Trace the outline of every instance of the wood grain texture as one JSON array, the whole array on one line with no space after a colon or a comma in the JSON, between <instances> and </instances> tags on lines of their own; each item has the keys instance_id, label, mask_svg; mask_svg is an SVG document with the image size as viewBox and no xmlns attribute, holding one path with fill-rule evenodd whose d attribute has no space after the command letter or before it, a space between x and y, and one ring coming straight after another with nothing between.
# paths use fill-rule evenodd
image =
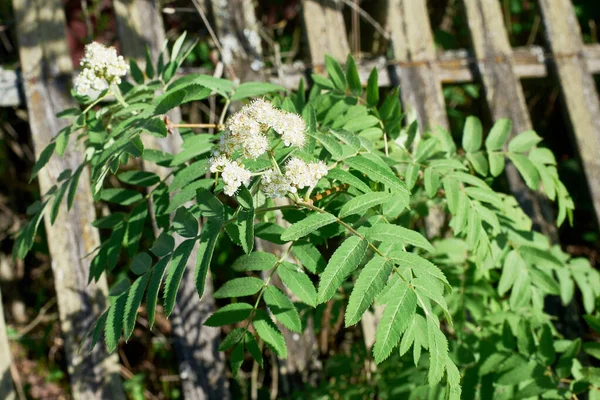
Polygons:
<instances>
[{"instance_id":1,"label":"wood grain texture","mask_svg":"<svg viewBox=\"0 0 600 400\"><path fill-rule=\"evenodd\" d=\"M594 80L586 63L581 31L571 1L567 0L539 0L548 43L554 55L554 62L558 79L570 121L586 176L597 219L600 224L600 157L600 103Z\"/></svg>"},{"instance_id":2,"label":"wood grain texture","mask_svg":"<svg viewBox=\"0 0 600 400\"><path fill-rule=\"evenodd\" d=\"M441 52L437 55L438 77L442 83L460 83L477 81L479 77L475 71L477 66L477 60L470 49L460 49ZM530 78L542 78L548 76L548 59L549 55L541 46L528 46L513 48L514 70L517 77L521 79ZM19 73L11 70L0 70L0 92L4 94L0 99L0 107L16 106L24 103L21 87L22 81ZM305 77L308 65L298 61L292 65L288 64L280 66L281 76L277 75L274 70L264 69L264 79L291 89L297 88L301 78ZM402 63L380 57L372 60L362 60L356 64L362 81L365 85L372 68L377 67L379 74L379 87L390 87L389 65L406 65L406 61ZM588 70L593 74L600 73L600 44L589 44L584 46L583 54ZM200 68L184 68L177 73L178 77L190 73L196 73L213 74L212 70ZM317 63L318 68L323 69L324 59ZM422 63L409 63L409 65ZM489 63L496 60L488 60Z\"/></svg>"},{"instance_id":3,"label":"wood grain texture","mask_svg":"<svg viewBox=\"0 0 600 400\"><path fill-rule=\"evenodd\" d=\"M344 20L342 13L343 5L339 2L332 0L304 0L302 3L302 13L311 61L315 66L316 72L322 72L325 55L329 55L334 58L341 61L345 59L350 52Z\"/></svg>"},{"instance_id":4,"label":"wood grain texture","mask_svg":"<svg viewBox=\"0 0 600 400\"><path fill-rule=\"evenodd\" d=\"M494 0L464 0L464 3L475 53L479 60L478 68L482 78L488 105L494 120L509 118L513 124L512 137L519 133L532 129L532 126L521 84L515 72L515 64L512 49L510 45L499 2ZM510 189L523 209L532 220L535 228L557 241L557 229L552 225L553 218L550 207L545 199L539 194L528 189L513 163L507 162L506 167L506 172Z\"/></svg>"},{"instance_id":5,"label":"wood grain texture","mask_svg":"<svg viewBox=\"0 0 600 400\"><path fill-rule=\"evenodd\" d=\"M117 355L108 355L102 345L97 345L90 354L78 350L88 331L107 306L107 282L103 277L96 283L88 284L88 280L91 257L86 256L97 248L100 242L98 232L91 224L95 217L88 173L86 169L79 180L76 198L72 209L68 213L64 202L60 209L60 214L54 225L50 224L48 214L45 219L48 243L52 262L62 335L64 339L72 394L75 399L124 399L120 381ZM67 122L56 118L57 112L75 105L69 94L69 82L72 70L71 63L65 40L65 24L62 1L16 0L13 4L16 18L19 47L31 133L37 156ZM82 147L74 142L62 159L55 155L38 176L41 192L45 193L54 185L60 173L67 169L74 171L83 161Z\"/></svg>"},{"instance_id":6,"label":"wood grain texture","mask_svg":"<svg viewBox=\"0 0 600 400\"><path fill-rule=\"evenodd\" d=\"M448 123L438 66L436 62L436 54L425 0L389 0L388 4L387 23L391 36L394 59L400 62L414 62L415 66L405 65L398 65L395 69L399 77L401 94L406 111L410 117L413 112L422 131L433 129L438 126L448 130Z\"/></svg>"},{"instance_id":7,"label":"wood grain texture","mask_svg":"<svg viewBox=\"0 0 600 400\"><path fill-rule=\"evenodd\" d=\"M16 400L16 395L11 375L11 355L3 309L2 296L0 290L0 354L3 356L0 356L0 398L7 400Z\"/></svg>"},{"instance_id":8,"label":"wood grain texture","mask_svg":"<svg viewBox=\"0 0 600 400\"><path fill-rule=\"evenodd\" d=\"M210 274L208 274L204 295L201 300L197 293L193 271L196 267L197 244L189 259L181 282L173 311L170 318L173 327L174 345L177 357L183 396L186 400L226 399L230 397L223 352L218 351L220 336L220 329L202 325L215 309L212 281ZM146 46L150 47L150 52L156 61L165 38L162 20L156 2L145 0L117 0L115 4L119 29L121 35L121 46L125 56L136 58L142 69L145 64L144 56ZM182 138L176 131L163 140L147 134L143 139L145 148L152 148L175 154L181 151ZM170 171L155 164L143 162L142 169L156 173L163 179ZM169 112L169 118L174 122L181 121L181 112L178 107ZM155 27L149 35L145 26ZM176 245L183 241L181 237L176 237Z\"/></svg>"}]
</instances>

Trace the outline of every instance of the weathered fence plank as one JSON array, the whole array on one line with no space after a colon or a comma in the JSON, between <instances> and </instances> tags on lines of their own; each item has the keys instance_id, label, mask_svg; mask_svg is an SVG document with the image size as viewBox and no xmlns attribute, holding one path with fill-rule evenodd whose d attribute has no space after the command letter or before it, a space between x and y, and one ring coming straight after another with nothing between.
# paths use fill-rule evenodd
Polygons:
<instances>
[{"instance_id":1,"label":"weathered fence plank","mask_svg":"<svg viewBox=\"0 0 600 400\"><path fill-rule=\"evenodd\" d=\"M440 52L436 61L439 80L443 83L461 83L477 81L478 77L474 72L473 66L477 65L477 60L470 50L463 49ZM548 75L547 67L549 54L545 53L543 48L538 46L528 46L513 48L514 70L517 77L521 79L534 78L542 78ZM275 68L264 68L265 79L291 89L297 88L300 80L306 73L307 64L295 61L294 65L283 64L279 69L281 76L277 76ZM16 106L23 103L20 93L21 81L20 74L14 71L0 69L0 92L4 93L0 100L0 107ZM387 60L382 57L371 60L361 60L357 65L361 79L365 82L372 68L377 67L379 71L379 85L383 87L390 87L390 78L386 67L395 65L399 66L420 65L424 62L400 62L396 60ZM600 44L589 44L584 46L583 54L588 70L594 74L600 73ZM189 68L180 70L180 74L193 73L210 73L211 71L195 68ZM316 63L322 70L323 59Z\"/></svg>"},{"instance_id":2,"label":"weathered fence plank","mask_svg":"<svg viewBox=\"0 0 600 400\"><path fill-rule=\"evenodd\" d=\"M193 277L193 271L196 266L197 248L189 258L187 268L184 273L171 317L174 337L174 344L179 364L179 373L185 400L208 399L229 399L228 384L225 373L225 364L223 354L218 352L220 329L202 325L215 309L212 280L208 275L203 299L199 298ZM162 45L165 40L163 22L155 1L139 0L128 2L120 0L114 2L123 52L126 57L136 58L138 63L144 68L145 47L149 47L154 59L158 57ZM178 153L181 149L182 141L180 135L174 134L164 139L159 139L149 135L143 139L146 148L157 148L170 153ZM168 171L151 163L144 163L142 168L156 173L164 179ZM181 121L181 110L177 108L169 112L169 118L174 122ZM144 29L151 25L154 29Z\"/></svg>"},{"instance_id":3,"label":"weathered fence plank","mask_svg":"<svg viewBox=\"0 0 600 400\"><path fill-rule=\"evenodd\" d=\"M400 62L415 62L413 66L401 64L395 68L399 77L401 94L407 113L415 112L422 132L437 127L448 128L448 123L441 83L438 72L434 43L425 0L390 0L387 14L388 18L387 25L390 31L394 58Z\"/></svg>"},{"instance_id":4,"label":"weathered fence plank","mask_svg":"<svg viewBox=\"0 0 600 400\"><path fill-rule=\"evenodd\" d=\"M304 0L302 3L302 13L312 64L322 66L326 55L329 55L338 60L345 60L346 56L350 53L350 48L347 40L346 29L343 16L341 11L343 6L340 2L332 0ZM320 66L316 70L323 69Z\"/></svg>"},{"instance_id":5,"label":"weathered fence plank","mask_svg":"<svg viewBox=\"0 0 600 400\"><path fill-rule=\"evenodd\" d=\"M525 101L525 98L521 84L515 73L514 60L500 5L497 0L464 0L465 8L473 45L477 58L481 60L478 65L484 86L488 105L492 113L494 120L509 118L513 124L511 136L532 129L532 125ZM553 218L549 207L542 197L529 190L518 172L512 163L507 163L506 172L510 189L527 214L531 217L535 227L556 240L557 233L551 222Z\"/></svg>"},{"instance_id":6,"label":"weathered fence plank","mask_svg":"<svg viewBox=\"0 0 600 400\"><path fill-rule=\"evenodd\" d=\"M16 393L13 384L11 374L11 355L3 309L1 290L0 293L0 366L0 399L11 400L16 400Z\"/></svg>"},{"instance_id":7,"label":"weathered fence plank","mask_svg":"<svg viewBox=\"0 0 600 400\"><path fill-rule=\"evenodd\" d=\"M571 1L567 0L539 0L542 12L547 40L553 53L553 59L564 99L586 176L598 223L600 223L600 156L600 103L594 80L584 58L584 48L579 25Z\"/></svg>"},{"instance_id":8,"label":"weathered fence plank","mask_svg":"<svg viewBox=\"0 0 600 400\"><path fill-rule=\"evenodd\" d=\"M76 399L87 399L124 398L119 377L119 369L116 355L109 356L100 344L90 353L78 351L81 342L90 328L107 306L107 285L104 278L88 285L89 270L91 258L86 256L99 246L99 233L90 224L95 218L88 173L84 171L80 177L76 200L69 214L64 203L61 207L59 217L52 226L47 213L45 220L49 248L51 256L60 320L73 396ZM66 123L56 118L55 113L75 105L68 90L72 67L65 39L65 21L61 0L14 0L13 4L16 18L19 47L31 132L36 154L40 153ZM50 189L64 170L69 169L75 171L84 159L81 147L75 144L62 158L55 156L39 174L40 189L43 194Z\"/></svg>"}]
</instances>

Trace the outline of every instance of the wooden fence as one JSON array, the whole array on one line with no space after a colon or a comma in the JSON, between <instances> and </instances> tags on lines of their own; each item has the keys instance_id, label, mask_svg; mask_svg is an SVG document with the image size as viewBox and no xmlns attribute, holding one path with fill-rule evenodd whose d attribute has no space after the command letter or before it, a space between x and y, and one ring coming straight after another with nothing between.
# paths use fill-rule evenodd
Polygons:
<instances>
[{"instance_id":1,"label":"wooden fence","mask_svg":"<svg viewBox=\"0 0 600 400\"><path fill-rule=\"evenodd\" d=\"M499 0L461 0L469 25L473 49L440 52L435 49L426 0L380 0L385 18L379 21L391 43L393 59L380 58L359 63L359 73L365 82L371 68L378 67L381 86L400 86L404 107L415 115L422 129L449 126L441 83L481 81L493 120L511 118L515 134L532 128L520 80L525 78L553 76L559 84L592 197L596 215L600 221L600 107L592 73L600 73L600 45L584 45L571 0L538 0L546 33L547 49L535 46L511 49ZM98 232L89 225L95 217L87 176L81 176L75 208L68 213L64 209L53 226L46 222L60 316L74 399L124 398L116 356L107 356L99 345L90 356L78 354L75 349L107 301L106 281L102 279L95 285L88 286L89 258L82 257L98 245ZM249 67L263 61L262 48L251 37L258 37L256 13L250 0L190 0L190 4L212 27L216 38L230 38L221 43L222 53L231 55L226 61L224 75L242 80L268 80L292 89L312 71L322 72L325 53L343 61L351 49L343 16L343 7L352 7L354 17L371 18L351 0L302 0L301 9L309 57L302 65L276 65L272 68L253 69ZM63 125L54 115L71 103L67 89L73 73L65 39L65 19L61 0L13 0L22 69L18 72L0 70L0 106L27 105L33 142L37 155ZM179 358L182 387L185 399L228 398L223 358L217 351L219 330L200 326L214 306L209 287L202 301L197 300L191 280L184 279L172 321L174 326L173 343ZM164 38L161 15L155 0L113 0L121 45L125 56L137 58L142 64L145 45L156 55ZM309 329L300 339L293 340L296 356L279 365L282 391L290 393L298 384L292 376L310 380L310 371L320 368L315 363L316 340L327 341ZM555 236L544 214L545 204L527 190L514 168L508 165L507 173L511 190L543 232ZM41 192L47 191L62 170L76 166L83 156L79 149L62 158L53 158L39 178ZM9 359L0 356L0 398L11 398ZM146 146L161 146L175 152L181 146L174 134L167 142L149 142ZM374 330L363 324L366 344L371 343ZM2 316L0 312L0 350L5 344ZM377 315L369 315L371 327L377 323ZM176 109L171 119L181 118ZM253 386L251 393L254 399L257 391Z\"/></svg>"}]
</instances>

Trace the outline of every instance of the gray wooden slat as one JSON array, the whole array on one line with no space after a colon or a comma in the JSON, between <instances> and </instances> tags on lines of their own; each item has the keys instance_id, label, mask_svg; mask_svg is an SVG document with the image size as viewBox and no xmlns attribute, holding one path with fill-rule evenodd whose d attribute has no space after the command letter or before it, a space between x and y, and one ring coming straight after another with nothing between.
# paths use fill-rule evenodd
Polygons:
<instances>
[{"instance_id":1,"label":"gray wooden slat","mask_svg":"<svg viewBox=\"0 0 600 400\"><path fill-rule=\"evenodd\" d=\"M304 0L302 3L302 13L308 44L312 64L316 66L317 73L322 71L325 59L325 55L329 55L334 58L341 61L345 60L347 56L350 52L343 15L341 11L343 6L340 2L332 0Z\"/></svg>"},{"instance_id":2,"label":"gray wooden slat","mask_svg":"<svg viewBox=\"0 0 600 400\"><path fill-rule=\"evenodd\" d=\"M391 34L392 46L395 59L401 62L415 62L415 66L397 66L396 68L400 81L401 96L408 113L415 112L421 131L437 127L448 128L448 123L445 106L436 58L435 48L428 15L426 0L390 0L387 14L388 20L387 24Z\"/></svg>"},{"instance_id":3,"label":"gray wooden slat","mask_svg":"<svg viewBox=\"0 0 600 400\"><path fill-rule=\"evenodd\" d=\"M203 325L204 321L215 311L212 278L208 275L204 294L201 300L196 289L193 271L196 266L197 245L191 255L179 289L174 308L170 318L173 327L174 343L179 365L179 373L185 400L204 399L226 399L230 397L223 353L218 351L220 336L220 329ZM114 1L121 41L121 47L125 56L136 58L143 70L144 66L145 47L149 46L154 61L158 56L162 45L165 39L162 19L156 2L145 0L123 1ZM146 148L157 148L174 154L181 151L181 136L175 133L162 140L148 135L143 139ZM143 169L157 173L162 179L168 174L168 170L151 163L143 163ZM169 118L174 122L181 121L181 110L177 108L169 111ZM183 240L178 236L175 241L179 243ZM145 29L150 25L154 29Z\"/></svg>"},{"instance_id":4,"label":"gray wooden slat","mask_svg":"<svg viewBox=\"0 0 600 400\"><path fill-rule=\"evenodd\" d=\"M512 136L521 132L532 129L532 125L527 108L521 83L515 73L515 65L512 50L504 24L500 4L495 0L464 0L465 9L475 53L478 59L485 60L478 63L479 70L482 77L488 104L494 119L509 118L513 124ZM507 162L506 171L510 189L526 213L531 217L535 227L556 240L557 236L556 230L551 222L552 218L546 201L539 195L529 190L513 164ZM496 60L491 62L486 60Z\"/></svg>"},{"instance_id":5,"label":"gray wooden slat","mask_svg":"<svg viewBox=\"0 0 600 400\"><path fill-rule=\"evenodd\" d=\"M7 400L16 400L16 393L13 384L11 374L11 355L7 333L7 329L4 316L1 291L0 292L0 354L3 356L0 356L0 398Z\"/></svg>"},{"instance_id":6,"label":"gray wooden slat","mask_svg":"<svg viewBox=\"0 0 600 400\"><path fill-rule=\"evenodd\" d=\"M571 1L567 0L539 0L543 18L547 40L552 51L558 79L569 116L588 184L595 210L597 220L600 224L600 157L600 103L594 80L586 63L581 31Z\"/></svg>"},{"instance_id":7,"label":"gray wooden slat","mask_svg":"<svg viewBox=\"0 0 600 400\"><path fill-rule=\"evenodd\" d=\"M64 202L60 209L60 214L54 225L50 224L47 214L45 219L48 243L51 255L60 321L66 354L72 394L75 399L87 399L124 398L119 377L119 368L116 355L108 355L101 343L90 353L77 351L87 332L107 306L107 284L103 276L98 283L88 284L91 257L86 256L99 246L99 236L97 230L90 225L95 218L88 173L84 170L79 181L77 195L73 208L68 213ZM16 18L20 60L22 66L31 132L36 154L40 153L66 123L54 117L57 112L75 105L68 90L72 67L65 39L65 19L61 0L15 0L13 4ZM76 170L83 160L82 145L73 144L63 157L54 156L38 176L42 194L47 192L57 180L60 173L67 169Z\"/></svg>"}]
</instances>

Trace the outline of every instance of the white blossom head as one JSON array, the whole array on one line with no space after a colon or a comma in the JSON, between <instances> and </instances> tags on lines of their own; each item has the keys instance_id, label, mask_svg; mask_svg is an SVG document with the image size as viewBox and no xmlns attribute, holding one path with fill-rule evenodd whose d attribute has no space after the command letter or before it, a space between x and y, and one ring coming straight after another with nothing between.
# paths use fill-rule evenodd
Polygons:
<instances>
[{"instance_id":1,"label":"white blossom head","mask_svg":"<svg viewBox=\"0 0 600 400\"><path fill-rule=\"evenodd\" d=\"M278 118L281 118L282 112L274 108L270 102L263 99L255 99L249 104L243 107L241 111L243 113L254 119L256 121L261 124L271 127L275 124Z\"/></svg>"},{"instance_id":2,"label":"white blossom head","mask_svg":"<svg viewBox=\"0 0 600 400\"><path fill-rule=\"evenodd\" d=\"M286 146L290 146L291 145L299 147L303 147L306 140L305 132L306 128L306 124L300 115L289 113L284 113L276 122L273 128L280 134L283 141Z\"/></svg>"},{"instance_id":3,"label":"white blossom head","mask_svg":"<svg viewBox=\"0 0 600 400\"><path fill-rule=\"evenodd\" d=\"M230 161L225 163L224 167L222 169L222 177L224 184L224 193L229 196L234 196L242 184L248 186L251 178L251 174L243 165L236 161Z\"/></svg>"},{"instance_id":4,"label":"white blossom head","mask_svg":"<svg viewBox=\"0 0 600 400\"><path fill-rule=\"evenodd\" d=\"M255 159L266 152L269 145L268 140L266 136L262 134L257 134L259 135L249 136L243 141L242 145L243 149L244 157L251 159Z\"/></svg>"},{"instance_id":5,"label":"white blossom head","mask_svg":"<svg viewBox=\"0 0 600 400\"><path fill-rule=\"evenodd\" d=\"M308 187L314 187L323 176L327 175L328 169L324 162L320 161L315 163L308 163L296 157L292 157L286 165L285 171L285 175L296 188L301 189Z\"/></svg>"},{"instance_id":6,"label":"white blossom head","mask_svg":"<svg viewBox=\"0 0 600 400\"><path fill-rule=\"evenodd\" d=\"M286 196L289 193L295 193L297 190L291 183L290 179L279 172L273 169L267 169L262 176L260 189L264 192L267 197L272 198L278 198Z\"/></svg>"},{"instance_id":7,"label":"white blossom head","mask_svg":"<svg viewBox=\"0 0 600 400\"><path fill-rule=\"evenodd\" d=\"M90 94L91 91L100 91L106 89L112 84L120 84L122 76L126 75L129 70L129 66L122 56L118 55L114 47L107 47L97 42L93 42L85 46L85 56L81 59L80 64L83 68L81 73L76 80L75 88L78 93L84 95ZM103 87L99 90L95 88Z\"/></svg>"}]
</instances>

